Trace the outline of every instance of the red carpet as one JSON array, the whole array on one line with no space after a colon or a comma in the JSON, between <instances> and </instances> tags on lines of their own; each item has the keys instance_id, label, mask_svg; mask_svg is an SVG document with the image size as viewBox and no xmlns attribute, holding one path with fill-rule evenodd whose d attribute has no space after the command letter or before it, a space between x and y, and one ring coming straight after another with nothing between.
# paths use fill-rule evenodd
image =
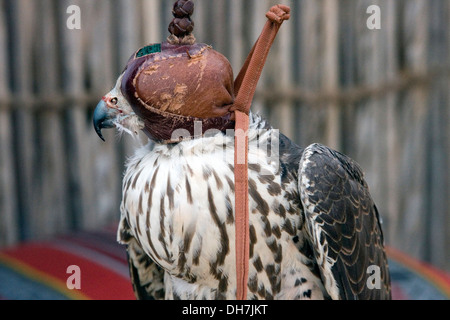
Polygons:
<instances>
[{"instance_id":1,"label":"red carpet","mask_svg":"<svg viewBox=\"0 0 450 320\"><path fill-rule=\"evenodd\" d=\"M43 290L43 297L47 296L52 299L65 299L124 300L135 299L128 273L128 269L124 247L116 243L112 232L97 233L83 233L68 237L61 237L50 242L30 243L0 251L0 274L8 272L8 279L0 282L0 295L5 299L26 299L39 298L39 292ZM70 290L67 285L68 278L72 276L74 272L68 272L68 266L79 266L80 290L76 289ZM5 281L12 282L9 288L5 288ZM13 273L17 274L17 279L13 279Z\"/></svg>"}]
</instances>

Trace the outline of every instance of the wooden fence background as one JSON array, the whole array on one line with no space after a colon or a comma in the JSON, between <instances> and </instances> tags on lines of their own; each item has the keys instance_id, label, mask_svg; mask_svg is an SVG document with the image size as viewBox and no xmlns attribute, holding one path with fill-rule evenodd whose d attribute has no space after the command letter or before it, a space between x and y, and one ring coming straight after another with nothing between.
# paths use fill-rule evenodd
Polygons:
<instances>
[{"instance_id":1,"label":"wooden fence background","mask_svg":"<svg viewBox=\"0 0 450 320\"><path fill-rule=\"evenodd\" d=\"M303 146L316 142L324 143L353 157L364 169L374 198L383 217L386 239L388 244L445 269L450 270L450 32L450 0L279 0L292 7L292 19L284 24L269 58L254 103L254 110L268 117L274 126ZM0 0L0 246L10 245L23 240L48 238L55 234L82 229L97 229L118 220L123 163L134 147L133 142L127 138L117 139L111 131L105 144L99 140L91 125L92 113L98 100L111 89L130 55L146 43L165 41L173 0ZM265 13L277 0L197 0L195 16L197 40L211 45L229 58L236 74L265 22ZM70 15L66 11L69 5L78 5L81 10L81 30L68 30L66 23ZM381 7L381 30L368 30L366 23L370 15L366 11L371 4Z\"/></svg>"}]
</instances>

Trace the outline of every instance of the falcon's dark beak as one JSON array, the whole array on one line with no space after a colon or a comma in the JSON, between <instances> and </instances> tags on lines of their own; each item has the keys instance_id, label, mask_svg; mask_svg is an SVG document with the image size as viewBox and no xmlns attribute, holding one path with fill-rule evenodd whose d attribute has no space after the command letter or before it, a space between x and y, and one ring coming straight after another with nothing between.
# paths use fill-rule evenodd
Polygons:
<instances>
[{"instance_id":1,"label":"falcon's dark beak","mask_svg":"<svg viewBox=\"0 0 450 320\"><path fill-rule=\"evenodd\" d=\"M109 108L104 100L101 100L98 104L94 112L93 121L94 126L95 130L100 138L105 141L101 131L104 128L114 128L115 126L113 120L115 119L118 112L115 108Z\"/></svg>"}]
</instances>

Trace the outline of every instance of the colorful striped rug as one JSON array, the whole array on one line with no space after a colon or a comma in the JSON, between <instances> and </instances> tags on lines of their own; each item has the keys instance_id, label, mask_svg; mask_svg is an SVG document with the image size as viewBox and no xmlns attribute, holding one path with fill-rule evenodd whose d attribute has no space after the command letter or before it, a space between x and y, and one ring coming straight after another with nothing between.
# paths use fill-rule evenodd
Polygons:
<instances>
[{"instance_id":1,"label":"colorful striped rug","mask_svg":"<svg viewBox=\"0 0 450 320\"><path fill-rule=\"evenodd\" d=\"M50 241L27 243L0 251L0 299L11 300L135 300L129 276L125 248L116 242L114 228L99 232L81 232L71 235L62 236ZM450 276L443 272L425 263L416 260L395 249L389 248L388 252L393 288L393 298L399 300L450 300ZM69 289L67 285L68 279L73 275L73 271L67 269L71 266L79 267L79 281L80 289Z\"/></svg>"},{"instance_id":2,"label":"colorful striped rug","mask_svg":"<svg viewBox=\"0 0 450 320\"><path fill-rule=\"evenodd\" d=\"M30 300L59 300L63 299L90 300L130 300L135 298L129 276L125 248L117 243L115 239L115 232L111 230L107 230L100 232L82 232L72 235L59 237L52 241L28 243L0 251L0 299ZM67 284L68 279L73 275L73 271L68 270L68 266L78 266L80 273L80 289L69 290Z\"/></svg>"}]
</instances>

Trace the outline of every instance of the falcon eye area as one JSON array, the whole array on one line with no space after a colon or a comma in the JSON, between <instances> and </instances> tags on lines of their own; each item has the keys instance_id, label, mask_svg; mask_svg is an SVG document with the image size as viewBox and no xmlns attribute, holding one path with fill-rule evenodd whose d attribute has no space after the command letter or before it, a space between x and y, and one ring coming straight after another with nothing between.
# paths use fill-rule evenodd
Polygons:
<instances>
[{"instance_id":1,"label":"falcon eye area","mask_svg":"<svg viewBox=\"0 0 450 320\"><path fill-rule=\"evenodd\" d=\"M113 105L117 105L118 101L119 100L115 97L110 100L110 101Z\"/></svg>"}]
</instances>

